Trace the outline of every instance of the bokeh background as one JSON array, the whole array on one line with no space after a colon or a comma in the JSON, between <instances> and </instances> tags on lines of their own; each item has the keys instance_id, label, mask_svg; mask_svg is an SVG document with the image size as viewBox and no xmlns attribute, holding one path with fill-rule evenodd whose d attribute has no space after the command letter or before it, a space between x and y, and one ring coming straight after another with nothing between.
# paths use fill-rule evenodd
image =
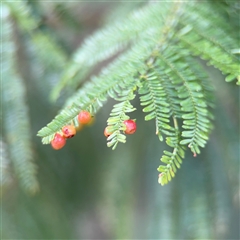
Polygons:
<instances>
[{"instance_id":1,"label":"bokeh background","mask_svg":"<svg viewBox=\"0 0 240 240\"><path fill-rule=\"evenodd\" d=\"M30 36L34 35L34 31L29 35L19 27L17 19L13 19L15 44L17 44L16 56L19 72L26 91L25 97L30 119L30 130L34 156L38 169L37 175L40 185L40 191L34 196L27 195L20 187L9 162L5 164L9 166L10 178L1 188L1 239L198 239L239 239L239 90L234 83L226 83L220 72L202 63L207 70L215 90L216 101L214 127L208 144L195 159L189 151L175 177L167 186L159 186L157 169L163 151L166 146L160 142L154 133L154 122L145 122L138 100L133 103L138 109L130 116L137 119L138 128L135 134L127 137L127 144L119 144L115 152L106 146L106 140L103 134L106 122L114 102L110 100L96 115L94 124L85 128L67 143L61 151L55 151L48 145L42 145L41 139L36 136L38 130L50 122L58 112L67 96L72 94L71 90L66 91L56 103L52 103L49 99L50 92L59 80L62 69L58 67L58 59L49 59L49 54L44 45L32 42ZM38 28L57 42L64 54L64 58L69 59L86 37L109 22L123 17L131 11L141 6L144 2L115 3L111 2L61 2L27 1L31 17L39 20ZM106 62L94 69L92 73L96 75ZM18 119L9 119L9 126ZM6 162L8 158L2 154L2 161ZM7 133L5 127L2 127L4 137Z\"/></svg>"}]
</instances>

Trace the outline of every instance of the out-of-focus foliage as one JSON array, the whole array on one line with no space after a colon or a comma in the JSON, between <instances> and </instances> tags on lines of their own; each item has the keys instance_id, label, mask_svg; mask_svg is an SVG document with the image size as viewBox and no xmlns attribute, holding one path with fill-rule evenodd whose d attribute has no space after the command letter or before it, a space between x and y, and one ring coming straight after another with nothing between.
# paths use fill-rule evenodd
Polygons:
<instances>
[{"instance_id":1,"label":"out-of-focus foliage","mask_svg":"<svg viewBox=\"0 0 240 240\"><path fill-rule=\"evenodd\" d=\"M119 12L119 20L130 9L134 9L140 3L101 3L22 1L30 9L24 21L26 25L36 21L33 29L26 33L18 23L17 16L11 13L10 7L3 7L1 20L7 21L3 28L5 44L1 43L3 54L2 63L3 70L1 102L2 106L1 119L2 128L0 145L1 161L1 239L239 239L239 122L239 91L234 83L225 83L224 78L218 71L202 63L203 68L208 71L214 87L216 97L214 128L208 143L199 156L193 159L191 154L187 154L173 182L161 188L156 180L156 166L159 162L158 158L166 147L163 143L159 145L159 141L153 133L156 127L153 123L144 121L140 103L135 100L131 101L137 109L131 116L138 119L138 128L136 133L128 138L127 144L121 145L114 151L106 147L106 140L103 134L107 118L111 111L112 101L100 110L93 125L85 128L60 151L55 151L48 146L43 145L35 135L37 131L55 116L58 108L71 93L72 89L65 90L56 105L49 100L50 92L58 81L68 59L81 43L84 37L107 21L113 19L114 15L108 18L106 15ZM36 171L26 168L24 176L17 176L23 154L27 154L26 159L38 166L37 178L42 189L33 197L29 197L22 189L29 190L24 183L19 189L19 183ZM225 1L230 7L226 14L236 29L239 24L236 17L240 7L237 2ZM18 5L12 2L12 8L18 9ZM99 69L95 68L92 73L98 73ZM14 14L23 14L20 10ZM9 41L8 33L12 34ZM11 101L11 106L6 100Z\"/></svg>"},{"instance_id":2,"label":"out-of-focus foliage","mask_svg":"<svg viewBox=\"0 0 240 240\"><path fill-rule=\"evenodd\" d=\"M2 41L1 56L1 72L3 80L2 85L3 89L2 94L2 99L1 104L3 108L3 116L2 122L5 131L4 138L6 141L8 147L9 153L15 172L19 179L20 183L24 189L29 192L34 193L39 189L36 177L36 167L33 161L33 154L31 142L31 127L28 112L28 108L25 101L25 87L23 81L17 72L17 55L16 57L17 48L15 42L13 41L14 37L14 26L11 20L11 17L9 9L3 6L2 9L1 20L2 24L1 37ZM5 177L5 171L3 171L3 180ZM6 149L3 145L2 150Z\"/></svg>"}]
</instances>

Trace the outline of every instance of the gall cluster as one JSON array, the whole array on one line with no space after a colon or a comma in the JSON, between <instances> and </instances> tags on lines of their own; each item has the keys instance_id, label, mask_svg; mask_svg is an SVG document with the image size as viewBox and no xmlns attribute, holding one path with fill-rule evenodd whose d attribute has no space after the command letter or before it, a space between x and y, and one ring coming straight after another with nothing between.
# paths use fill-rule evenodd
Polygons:
<instances>
[{"instance_id":1,"label":"gall cluster","mask_svg":"<svg viewBox=\"0 0 240 240\"><path fill-rule=\"evenodd\" d=\"M76 126L71 125L67 125L62 128L62 132L60 133L56 133L53 140L51 141L51 145L53 149L58 150L64 147L66 143L66 139L71 138L75 136L77 131L81 129L81 127L77 128L74 127ZM78 115L78 121L80 124L80 126L85 125L86 125L92 122L92 117L90 113L86 111L81 111ZM127 134L131 134L135 133L136 129L136 123L135 121L130 119L131 120L126 120L122 123L125 125L124 133ZM111 126L107 126L104 131L104 134L107 138L108 137L113 133L110 131L111 127Z\"/></svg>"},{"instance_id":2,"label":"gall cluster","mask_svg":"<svg viewBox=\"0 0 240 240\"><path fill-rule=\"evenodd\" d=\"M77 129L72 125L67 125L62 128L62 133L56 133L53 140L51 142L53 149L58 150L62 148L63 148L66 143L66 139L74 137L76 135L76 131L79 130L80 130L81 126ZM78 115L78 121L80 124L80 126L84 125L91 123L92 119L92 117L90 113L86 111L81 111Z\"/></svg>"}]
</instances>

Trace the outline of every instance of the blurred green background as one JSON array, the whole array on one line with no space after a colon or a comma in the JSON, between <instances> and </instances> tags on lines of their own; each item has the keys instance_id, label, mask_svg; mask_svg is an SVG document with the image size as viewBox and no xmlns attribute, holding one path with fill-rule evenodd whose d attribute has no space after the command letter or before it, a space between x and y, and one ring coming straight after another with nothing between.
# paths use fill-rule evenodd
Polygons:
<instances>
[{"instance_id":1,"label":"blurred green background","mask_svg":"<svg viewBox=\"0 0 240 240\"><path fill-rule=\"evenodd\" d=\"M21 190L14 176L2 190L1 203L1 239L239 239L239 95L239 90L234 83L227 84L220 72L210 67L204 66L208 71L215 89L216 101L214 128L208 144L195 159L190 152L172 182L163 187L157 183L158 175L157 169L162 152L166 146L160 142L154 133L154 121L146 122L138 101L133 102L138 110L130 116L137 119L138 128L135 134L127 137L127 144L120 144L114 152L107 146L103 132L109 114L114 103L110 101L98 113L94 124L85 128L78 134L60 151L55 151L48 145L42 145L40 138L36 137L37 131L51 121L61 107L66 97L71 95L71 91L66 91L58 102L54 104L49 101L50 91L58 81L60 69L56 68L58 60L52 66L48 65L48 54L43 44L41 49L37 51L38 44L32 43L28 35L18 27L18 22L15 18L14 25L19 71L26 89L26 103L29 109L32 141L35 161L38 166L38 177L40 184L40 192L34 196L30 196ZM123 17L130 11L144 4L143 2L136 3L70 2L58 2L28 1L32 17L39 20L39 28L58 43L67 59L73 54L84 38L108 22ZM96 74L103 65L99 65L92 73ZM15 119L10 119L8 123L10 126ZM38 57L42 49L42 56Z\"/></svg>"}]
</instances>

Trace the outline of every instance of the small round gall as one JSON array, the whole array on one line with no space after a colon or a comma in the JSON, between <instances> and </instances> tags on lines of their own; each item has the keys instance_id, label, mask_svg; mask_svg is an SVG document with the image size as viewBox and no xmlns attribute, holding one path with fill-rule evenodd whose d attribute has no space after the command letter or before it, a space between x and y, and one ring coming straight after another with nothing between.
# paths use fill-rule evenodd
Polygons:
<instances>
[{"instance_id":1,"label":"small round gall","mask_svg":"<svg viewBox=\"0 0 240 240\"><path fill-rule=\"evenodd\" d=\"M62 148L63 148L66 143L66 141L65 136L64 138L61 134L57 133L56 133L53 140L51 141L51 145L53 149L58 150Z\"/></svg>"},{"instance_id":2,"label":"small round gall","mask_svg":"<svg viewBox=\"0 0 240 240\"><path fill-rule=\"evenodd\" d=\"M62 129L63 135L65 138L71 138L75 136L76 134L76 130L74 126L72 125L66 125L68 126L64 126Z\"/></svg>"},{"instance_id":3,"label":"small round gall","mask_svg":"<svg viewBox=\"0 0 240 240\"><path fill-rule=\"evenodd\" d=\"M131 120L126 120L123 122L126 127L125 132L124 130L125 134L134 134L136 130L137 126L136 127L136 123L135 121L130 119Z\"/></svg>"},{"instance_id":4,"label":"small round gall","mask_svg":"<svg viewBox=\"0 0 240 240\"><path fill-rule=\"evenodd\" d=\"M79 123L83 124L87 124L91 122L92 118L91 114L87 111L81 111L78 116L78 119Z\"/></svg>"},{"instance_id":5,"label":"small round gall","mask_svg":"<svg viewBox=\"0 0 240 240\"><path fill-rule=\"evenodd\" d=\"M112 133L113 132L109 131L109 126L108 126L104 129L104 133L105 137L109 137Z\"/></svg>"}]
</instances>

